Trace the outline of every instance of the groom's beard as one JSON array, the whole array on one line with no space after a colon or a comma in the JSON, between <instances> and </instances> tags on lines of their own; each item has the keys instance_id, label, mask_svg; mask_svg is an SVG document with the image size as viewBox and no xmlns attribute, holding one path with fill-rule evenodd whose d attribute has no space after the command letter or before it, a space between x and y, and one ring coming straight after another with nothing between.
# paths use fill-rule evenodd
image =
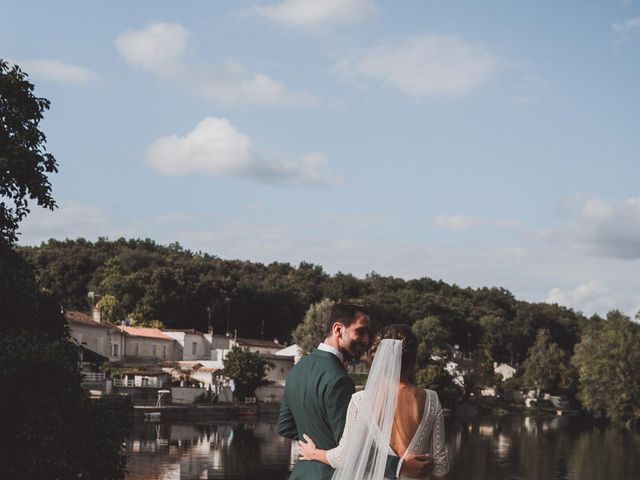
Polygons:
<instances>
[{"instance_id":1,"label":"groom's beard","mask_svg":"<svg viewBox=\"0 0 640 480\"><path fill-rule=\"evenodd\" d=\"M369 345L364 345L353 341L344 349L342 351L343 356L345 360L359 360L363 356L365 352Z\"/></svg>"}]
</instances>

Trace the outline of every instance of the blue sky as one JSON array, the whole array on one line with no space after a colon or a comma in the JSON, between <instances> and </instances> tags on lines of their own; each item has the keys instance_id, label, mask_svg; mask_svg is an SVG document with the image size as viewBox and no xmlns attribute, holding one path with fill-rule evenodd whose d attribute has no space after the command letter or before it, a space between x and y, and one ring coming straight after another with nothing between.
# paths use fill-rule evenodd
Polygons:
<instances>
[{"instance_id":1,"label":"blue sky","mask_svg":"<svg viewBox=\"0 0 640 480\"><path fill-rule=\"evenodd\" d=\"M21 230L21 244L36 244L49 238L147 237L228 258L297 263L304 260L320 264L330 273L341 271L362 276L371 271L408 278L427 276L463 286L503 286L524 300L558 302L589 314L619 308L632 315L640 309L640 136L638 132L640 105L640 2L635 0L514 2L342 0L245 0L100 2L0 1L0 56L20 64L52 106L42 124L61 171L51 179L60 208L52 213L35 208Z\"/></svg>"}]
</instances>

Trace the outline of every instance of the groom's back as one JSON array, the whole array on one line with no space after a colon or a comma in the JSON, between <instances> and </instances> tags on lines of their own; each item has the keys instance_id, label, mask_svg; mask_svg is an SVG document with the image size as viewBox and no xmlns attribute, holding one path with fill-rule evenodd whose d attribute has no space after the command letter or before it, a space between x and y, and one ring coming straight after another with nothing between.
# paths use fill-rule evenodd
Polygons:
<instances>
[{"instance_id":1,"label":"groom's back","mask_svg":"<svg viewBox=\"0 0 640 480\"><path fill-rule=\"evenodd\" d=\"M337 357L328 352L315 350L303 359L288 373L279 420L279 433L290 438L302 438L303 433L311 436L318 448L329 450L337 446L344 428L347 407L355 388L352 380L346 373ZM329 479L334 471L327 465L318 462L298 461L289 480L300 479Z\"/></svg>"}]
</instances>

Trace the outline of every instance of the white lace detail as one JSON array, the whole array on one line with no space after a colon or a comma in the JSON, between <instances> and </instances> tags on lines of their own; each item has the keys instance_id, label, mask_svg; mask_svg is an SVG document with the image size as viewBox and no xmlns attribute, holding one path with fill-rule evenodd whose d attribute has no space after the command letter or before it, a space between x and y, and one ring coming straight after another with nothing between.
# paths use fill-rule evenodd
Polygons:
<instances>
[{"instance_id":1,"label":"white lace detail","mask_svg":"<svg viewBox=\"0 0 640 480\"><path fill-rule=\"evenodd\" d=\"M422 420L403 457L405 457L411 453L420 454L432 454L434 462L433 476L443 476L449 472L448 452L445 440L444 420L442 408L436 392L431 390L426 390L425 408ZM342 463L342 457L352 429L357 417L362 398L364 392L357 392L352 397L348 407L343 435L337 447L327 451L327 458L332 468L336 468ZM408 479L409 477L400 476L400 479ZM394 453L389 446L390 455Z\"/></svg>"}]
</instances>

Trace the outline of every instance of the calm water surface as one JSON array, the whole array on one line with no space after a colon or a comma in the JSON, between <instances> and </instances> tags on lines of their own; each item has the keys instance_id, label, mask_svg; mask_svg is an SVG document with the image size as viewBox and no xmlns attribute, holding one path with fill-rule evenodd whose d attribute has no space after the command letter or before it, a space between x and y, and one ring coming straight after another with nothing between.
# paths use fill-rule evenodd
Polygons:
<instances>
[{"instance_id":1,"label":"calm water surface","mask_svg":"<svg viewBox=\"0 0 640 480\"><path fill-rule=\"evenodd\" d=\"M447 436L452 467L450 480L640 480L640 435L610 428L597 427L578 418L568 417L536 418L520 417L504 417L466 422L451 419L447 420ZM297 457L290 442L278 436L275 421L260 420L248 423L208 423L170 424L134 423L126 446L129 457L127 480L248 479L274 480L286 479Z\"/></svg>"}]
</instances>

